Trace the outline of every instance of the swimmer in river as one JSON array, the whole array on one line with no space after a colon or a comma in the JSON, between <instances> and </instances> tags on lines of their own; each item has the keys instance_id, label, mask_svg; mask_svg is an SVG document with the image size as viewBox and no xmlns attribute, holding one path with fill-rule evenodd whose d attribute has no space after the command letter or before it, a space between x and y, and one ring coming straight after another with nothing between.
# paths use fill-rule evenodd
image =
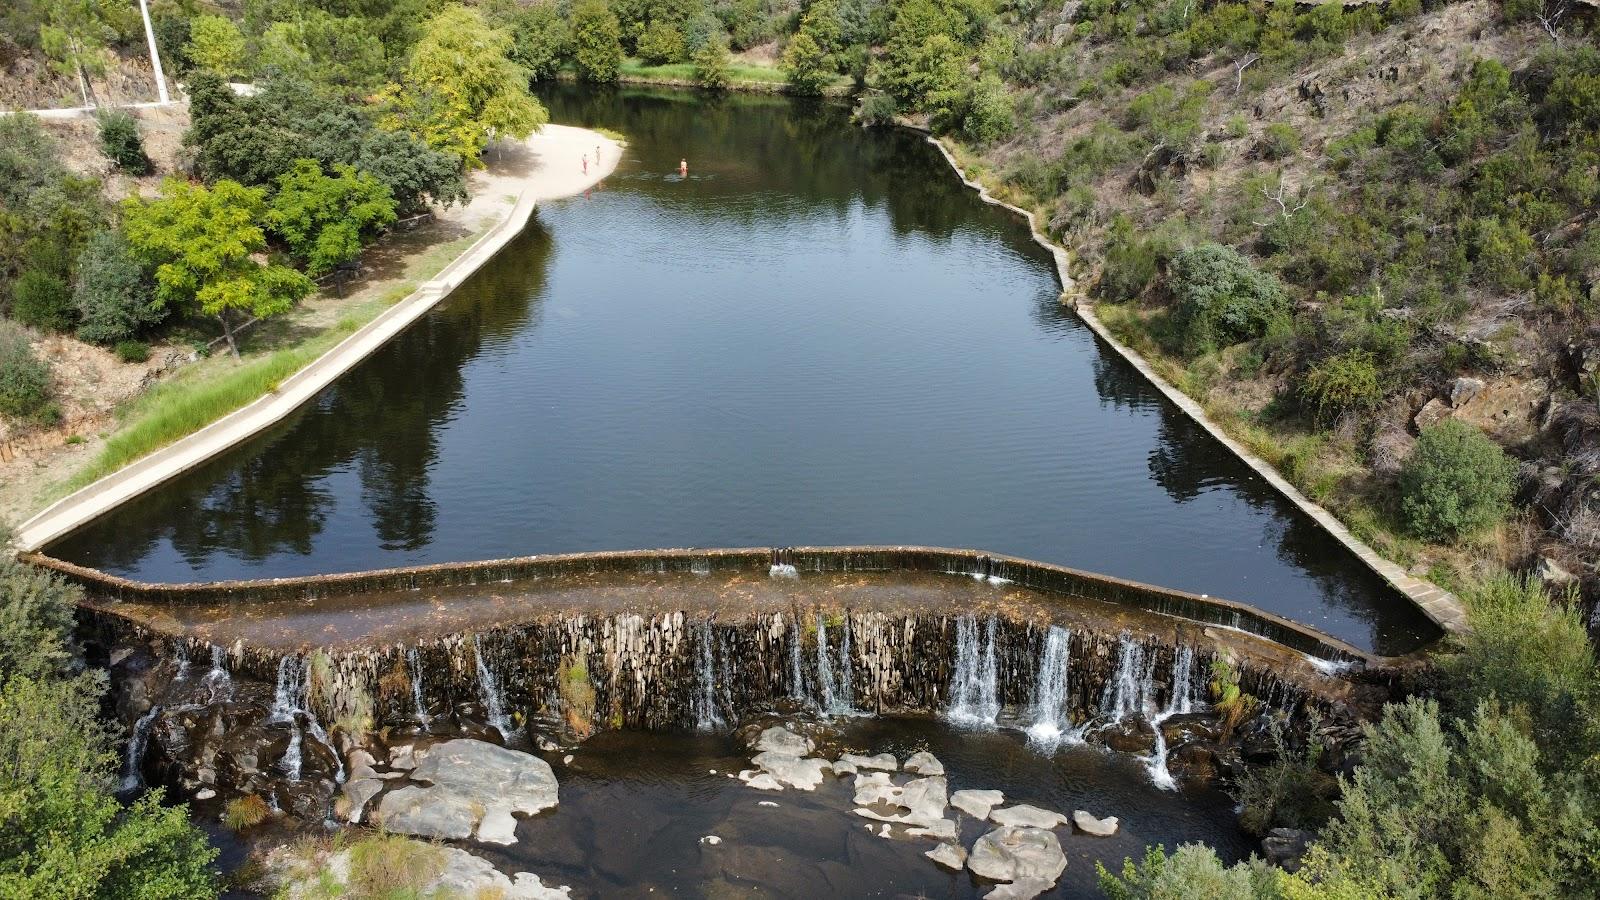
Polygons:
<instances>
[{"instance_id":1,"label":"swimmer in river","mask_svg":"<svg viewBox=\"0 0 1600 900\"><path fill-rule=\"evenodd\" d=\"M688 168L686 159L680 159L679 172L681 177L687 177Z\"/></svg>"}]
</instances>

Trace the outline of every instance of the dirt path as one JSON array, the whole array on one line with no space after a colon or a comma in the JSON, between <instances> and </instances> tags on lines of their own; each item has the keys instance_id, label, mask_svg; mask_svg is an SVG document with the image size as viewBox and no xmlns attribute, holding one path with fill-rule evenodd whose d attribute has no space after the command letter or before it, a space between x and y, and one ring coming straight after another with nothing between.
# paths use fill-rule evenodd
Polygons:
<instances>
[{"instance_id":1,"label":"dirt path","mask_svg":"<svg viewBox=\"0 0 1600 900\"><path fill-rule=\"evenodd\" d=\"M362 329L281 385L278 391L80 491L35 515L65 492L64 485L95 461L110 436L138 415L139 393L158 385L198 384L240 365L223 352L186 362L182 355L159 377L147 378L123 401L121 417L108 415L74 421L67 427L35 435L0 457L0 520L15 524L34 516L17 530L17 542L25 547L48 541L127 498L253 434L270 421L260 419L267 405L277 409L311 383L300 380L309 372L329 381L439 300L521 228L536 203L582 193L613 171L621 156L621 146L591 130L550 124L526 141L501 146L485 155L486 168L472 174L470 202L437 212L436 218L409 231L395 231L364 253L362 279L347 286L342 295L323 290L290 313L246 333L245 363L318 337L339 323L364 322ZM110 354L72 340L86 354ZM504 227L513 216L523 219L511 228ZM176 351L159 347L163 360Z\"/></svg>"}]
</instances>

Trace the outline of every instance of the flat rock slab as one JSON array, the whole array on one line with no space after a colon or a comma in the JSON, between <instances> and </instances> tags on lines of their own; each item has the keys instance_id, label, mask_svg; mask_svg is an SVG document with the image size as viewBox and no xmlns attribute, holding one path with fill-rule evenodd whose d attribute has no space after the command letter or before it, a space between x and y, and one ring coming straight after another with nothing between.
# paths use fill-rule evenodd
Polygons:
<instances>
[{"instance_id":1,"label":"flat rock slab","mask_svg":"<svg viewBox=\"0 0 1600 900\"><path fill-rule=\"evenodd\" d=\"M375 819L388 831L431 838L463 840L476 834L479 841L504 844L515 842L513 813L534 814L557 805L558 787L551 767L539 757L480 741L459 738L434 746L410 773L411 780L425 785L408 784L383 796Z\"/></svg>"},{"instance_id":2,"label":"flat rock slab","mask_svg":"<svg viewBox=\"0 0 1600 900\"><path fill-rule=\"evenodd\" d=\"M1083 810L1075 810L1071 820L1078 830L1094 836L1109 836L1115 834L1119 826L1119 819L1115 817L1098 818Z\"/></svg>"},{"instance_id":3,"label":"flat rock slab","mask_svg":"<svg viewBox=\"0 0 1600 900\"><path fill-rule=\"evenodd\" d=\"M759 790L782 791L784 786L773 776L769 773L752 770L742 770L737 777L748 786Z\"/></svg>"},{"instance_id":4,"label":"flat rock slab","mask_svg":"<svg viewBox=\"0 0 1600 900\"><path fill-rule=\"evenodd\" d=\"M968 859L968 868L977 875L994 881L1007 882L1040 881L1048 886L1054 884L1066 867L1067 861L1054 833L1046 829L1021 826L1003 826L985 834L976 840Z\"/></svg>"},{"instance_id":5,"label":"flat rock slab","mask_svg":"<svg viewBox=\"0 0 1600 900\"><path fill-rule=\"evenodd\" d=\"M444 847L445 863L443 870L425 889L428 894L465 897L498 896L514 900L570 900L570 887L545 887L539 876L521 871L511 878L498 871L492 864L459 848Z\"/></svg>"},{"instance_id":6,"label":"flat rock slab","mask_svg":"<svg viewBox=\"0 0 1600 900\"><path fill-rule=\"evenodd\" d=\"M824 771L830 766L826 760L818 758L805 758L769 750L756 755L752 761L763 770L781 783L805 791L815 790L822 783Z\"/></svg>"},{"instance_id":7,"label":"flat rock slab","mask_svg":"<svg viewBox=\"0 0 1600 900\"><path fill-rule=\"evenodd\" d=\"M923 854L940 865L958 872L964 868L967 858L967 851L957 844L949 843L941 843L934 849Z\"/></svg>"},{"instance_id":8,"label":"flat rock slab","mask_svg":"<svg viewBox=\"0 0 1600 900\"><path fill-rule=\"evenodd\" d=\"M892 772L899 770L899 764L897 758L891 753L882 753L870 757L847 753L840 756L840 760L861 770L878 770Z\"/></svg>"},{"instance_id":9,"label":"flat rock slab","mask_svg":"<svg viewBox=\"0 0 1600 900\"><path fill-rule=\"evenodd\" d=\"M968 815L981 820L987 819L991 810L1004 802L1004 793L998 790L983 790L967 789L954 792L950 798L951 805Z\"/></svg>"},{"instance_id":10,"label":"flat rock slab","mask_svg":"<svg viewBox=\"0 0 1600 900\"><path fill-rule=\"evenodd\" d=\"M1024 804L1019 804L1013 806L995 809L990 812L988 818L998 826L1020 826L1047 829L1054 828L1069 821L1067 817L1059 813Z\"/></svg>"},{"instance_id":11,"label":"flat rock slab","mask_svg":"<svg viewBox=\"0 0 1600 900\"><path fill-rule=\"evenodd\" d=\"M941 762L932 754L926 751L918 751L908 758L903 767L905 772L927 776L939 776L945 774L945 769Z\"/></svg>"},{"instance_id":12,"label":"flat rock slab","mask_svg":"<svg viewBox=\"0 0 1600 900\"><path fill-rule=\"evenodd\" d=\"M901 787L889 783L887 774L877 773L882 780L868 776L858 776L855 800L864 806L855 810L856 814L878 821L912 826L924 835L953 840L955 836L955 823L942 818L948 803L947 781L942 777L918 778ZM894 811L883 812L866 806L888 807ZM864 786L861 782L870 778Z\"/></svg>"},{"instance_id":13,"label":"flat rock slab","mask_svg":"<svg viewBox=\"0 0 1600 900\"><path fill-rule=\"evenodd\" d=\"M774 752L803 758L815 748L812 741L781 726L774 726L762 731L754 747L757 752Z\"/></svg>"},{"instance_id":14,"label":"flat rock slab","mask_svg":"<svg viewBox=\"0 0 1600 900\"><path fill-rule=\"evenodd\" d=\"M1009 883L998 885L984 896L984 900L1030 900L1049 890L1054 886L1054 882L1040 879L1025 878Z\"/></svg>"}]
</instances>

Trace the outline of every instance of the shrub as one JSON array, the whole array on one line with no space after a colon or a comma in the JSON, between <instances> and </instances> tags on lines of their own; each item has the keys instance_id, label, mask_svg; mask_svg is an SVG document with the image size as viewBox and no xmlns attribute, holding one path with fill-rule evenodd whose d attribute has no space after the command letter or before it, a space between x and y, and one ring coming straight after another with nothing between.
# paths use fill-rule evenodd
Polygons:
<instances>
[{"instance_id":1,"label":"shrub","mask_svg":"<svg viewBox=\"0 0 1600 900\"><path fill-rule=\"evenodd\" d=\"M125 340L117 343L114 348L115 355L124 363L142 363L148 360L150 356L150 346L142 341L132 340Z\"/></svg>"},{"instance_id":2,"label":"shrub","mask_svg":"<svg viewBox=\"0 0 1600 900\"><path fill-rule=\"evenodd\" d=\"M132 175L147 175L151 170L151 163L144 150L136 121L131 114L120 110L105 110L97 115L102 153L122 170Z\"/></svg>"},{"instance_id":3,"label":"shrub","mask_svg":"<svg viewBox=\"0 0 1600 900\"><path fill-rule=\"evenodd\" d=\"M700 87L710 90L721 90L726 88L730 82L729 69L729 53L726 45L720 37L712 37L693 56L694 79Z\"/></svg>"},{"instance_id":4,"label":"shrub","mask_svg":"<svg viewBox=\"0 0 1600 900\"><path fill-rule=\"evenodd\" d=\"M203 14L194 17L190 23L190 35L184 51L189 61L197 67L227 79L241 73L246 49L246 40L239 30L229 19L218 15Z\"/></svg>"},{"instance_id":5,"label":"shrub","mask_svg":"<svg viewBox=\"0 0 1600 900\"><path fill-rule=\"evenodd\" d=\"M655 22L646 28L637 41L636 50L640 59L649 64L656 65L681 62L685 59L687 54L683 36L674 25L664 22Z\"/></svg>"},{"instance_id":6,"label":"shrub","mask_svg":"<svg viewBox=\"0 0 1600 900\"><path fill-rule=\"evenodd\" d=\"M784 52L782 59L788 82L793 93L804 95L818 95L832 80L834 74L832 60L809 33L801 32L793 36Z\"/></svg>"},{"instance_id":7,"label":"shrub","mask_svg":"<svg viewBox=\"0 0 1600 900\"><path fill-rule=\"evenodd\" d=\"M50 397L50 371L47 363L34 354L25 332L12 322L0 320L0 415L21 419L37 418L48 412Z\"/></svg>"},{"instance_id":8,"label":"shrub","mask_svg":"<svg viewBox=\"0 0 1600 900\"><path fill-rule=\"evenodd\" d=\"M968 100L966 111L962 121L962 133L972 142L979 145L989 144L1007 137L1015 126L1015 115L1011 98L998 77L992 74L983 76L973 88Z\"/></svg>"},{"instance_id":9,"label":"shrub","mask_svg":"<svg viewBox=\"0 0 1600 900\"><path fill-rule=\"evenodd\" d=\"M1314 738L1321 723L1313 712L1306 731L1312 736L1303 749L1296 751L1289 747L1282 720L1275 717L1269 727L1277 759L1268 764L1249 767L1238 783L1238 801L1241 808L1240 825L1246 832L1260 836L1277 827L1317 829L1331 816L1338 789L1337 782L1319 768L1319 759L1323 750L1321 743Z\"/></svg>"},{"instance_id":10,"label":"shrub","mask_svg":"<svg viewBox=\"0 0 1600 900\"><path fill-rule=\"evenodd\" d=\"M64 331L72 327L74 314L71 292L65 281L54 274L31 268L19 277L13 287L12 316L21 323L43 330Z\"/></svg>"},{"instance_id":11,"label":"shrub","mask_svg":"<svg viewBox=\"0 0 1600 900\"><path fill-rule=\"evenodd\" d=\"M1120 875L1113 874L1097 861L1096 868L1099 889L1111 900L1171 900L1186 897L1227 898L1231 900L1263 900L1280 897L1276 887L1277 871L1258 858L1231 866L1224 865L1211 848L1199 843L1183 844L1169 856L1159 847L1147 848L1144 860L1138 864L1126 858Z\"/></svg>"},{"instance_id":12,"label":"shrub","mask_svg":"<svg viewBox=\"0 0 1600 900\"><path fill-rule=\"evenodd\" d=\"M1301 147L1301 140L1297 131L1286 123L1272 123L1265 128L1257 149L1262 158L1275 161L1287 158L1298 153Z\"/></svg>"},{"instance_id":13,"label":"shrub","mask_svg":"<svg viewBox=\"0 0 1600 900\"><path fill-rule=\"evenodd\" d=\"M864 94L854 113L855 119L863 125L874 126L892 124L898 113L898 104L892 95L881 92L871 92Z\"/></svg>"},{"instance_id":14,"label":"shrub","mask_svg":"<svg viewBox=\"0 0 1600 900\"><path fill-rule=\"evenodd\" d=\"M1302 380L1299 391L1302 401L1306 403L1315 419L1324 423L1331 422L1348 413L1373 409L1381 398L1378 371L1372 353L1361 349L1355 349L1325 359L1312 366Z\"/></svg>"},{"instance_id":15,"label":"shrub","mask_svg":"<svg viewBox=\"0 0 1600 900\"><path fill-rule=\"evenodd\" d=\"M1497 445L1476 428L1452 419L1425 429L1400 472L1401 512L1408 529L1421 538L1439 541L1451 540L1498 522L1506 514L1513 491L1516 465Z\"/></svg>"},{"instance_id":16,"label":"shrub","mask_svg":"<svg viewBox=\"0 0 1600 900\"><path fill-rule=\"evenodd\" d=\"M257 794L248 794L227 802L223 814L223 824L232 831L241 831L255 826L266 820L269 814L268 804Z\"/></svg>"},{"instance_id":17,"label":"shrub","mask_svg":"<svg viewBox=\"0 0 1600 900\"><path fill-rule=\"evenodd\" d=\"M1168 281L1175 303L1174 314L1184 351L1193 355L1220 346L1261 337L1275 320L1286 318L1289 311L1289 298L1277 276L1261 271L1249 260L1230 248L1214 243L1207 243L1178 252L1172 261Z\"/></svg>"},{"instance_id":18,"label":"shrub","mask_svg":"<svg viewBox=\"0 0 1600 900\"><path fill-rule=\"evenodd\" d=\"M620 39L621 31L618 19L604 0L581 0L573 6L570 14L573 37L573 57L577 75L581 80L596 83L611 83L616 81L623 55Z\"/></svg>"},{"instance_id":19,"label":"shrub","mask_svg":"<svg viewBox=\"0 0 1600 900\"><path fill-rule=\"evenodd\" d=\"M91 237L79 258L77 282L73 298L79 319L77 334L83 340L98 343L109 343L126 340L146 328L160 322L166 313L153 307L153 287L124 236L119 231L100 231Z\"/></svg>"},{"instance_id":20,"label":"shrub","mask_svg":"<svg viewBox=\"0 0 1600 900\"><path fill-rule=\"evenodd\" d=\"M353 896L366 897L406 897L438 876L444 867L445 857L442 849L434 845L396 835L380 834L359 841L350 848L350 868L349 881Z\"/></svg>"}]
</instances>

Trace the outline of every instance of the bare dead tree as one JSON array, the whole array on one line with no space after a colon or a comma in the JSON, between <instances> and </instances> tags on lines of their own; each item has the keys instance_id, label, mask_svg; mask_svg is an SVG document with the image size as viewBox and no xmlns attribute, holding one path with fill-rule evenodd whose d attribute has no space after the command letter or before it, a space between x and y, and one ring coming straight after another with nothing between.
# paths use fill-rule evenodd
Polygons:
<instances>
[{"instance_id":1,"label":"bare dead tree","mask_svg":"<svg viewBox=\"0 0 1600 900\"><path fill-rule=\"evenodd\" d=\"M1279 210L1278 219L1285 222L1289 221L1299 212L1305 209L1308 204L1311 195L1311 191L1298 192L1293 196L1287 196L1288 187L1280 177L1276 192L1271 194L1264 186L1260 192L1265 199L1276 204ZM1252 221L1258 227L1265 228L1271 225L1272 221Z\"/></svg>"},{"instance_id":2,"label":"bare dead tree","mask_svg":"<svg viewBox=\"0 0 1600 900\"><path fill-rule=\"evenodd\" d=\"M1541 11L1534 16L1548 34L1555 45L1559 48L1561 44L1561 37L1558 29L1560 21L1570 11L1570 0L1548 0L1541 7Z\"/></svg>"},{"instance_id":3,"label":"bare dead tree","mask_svg":"<svg viewBox=\"0 0 1600 900\"><path fill-rule=\"evenodd\" d=\"M1237 96L1242 89L1242 79L1244 71L1251 65L1262 59L1259 53L1249 53L1234 62L1234 66L1236 70L1236 82L1233 95Z\"/></svg>"}]
</instances>

